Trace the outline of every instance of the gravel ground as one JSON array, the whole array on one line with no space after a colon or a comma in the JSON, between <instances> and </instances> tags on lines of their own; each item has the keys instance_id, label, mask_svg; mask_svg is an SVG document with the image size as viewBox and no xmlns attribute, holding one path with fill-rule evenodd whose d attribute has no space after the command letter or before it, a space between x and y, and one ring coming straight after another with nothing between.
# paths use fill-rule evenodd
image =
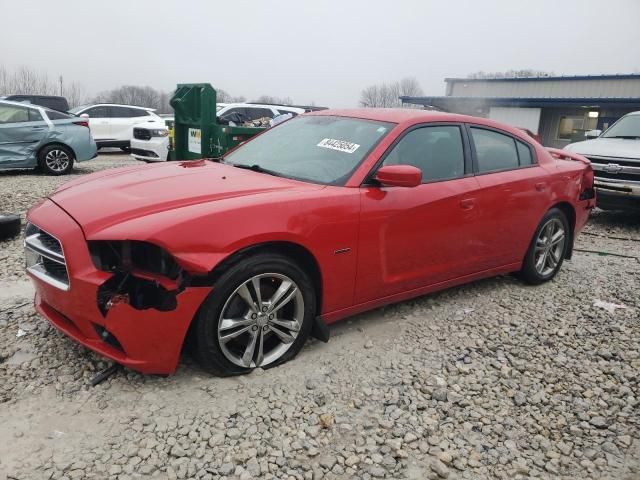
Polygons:
<instances>
[{"instance_id":1,"label":"gravel ground","mask_svg":"<svg viewBox=\"0 0 640 480\"><path fill-rule=\"evenodd\" d=\"M492 478L640 479L640 318L640 218L598 211L577 244L579 250L552 283L530 288L510 276L489 279L364 314L334 326L329 344L310 341L297 359L281 367L241 377L220 379L204 374L186 354L176 375L169 377L145 376L124 370L93 389L87 385L91 377L109 364L61 335L32 312L30 287L22 270L21 239L0 243L0 439L0 479L141 478L253 479ZM24 214L28 207L71 177L58 178L26 173L0 173L0 209ZM134 163L122 155L104 155L79 167L77 174ZM612 311L593 304L595 299L626 306Z\"/></svg>"}]
</instances>

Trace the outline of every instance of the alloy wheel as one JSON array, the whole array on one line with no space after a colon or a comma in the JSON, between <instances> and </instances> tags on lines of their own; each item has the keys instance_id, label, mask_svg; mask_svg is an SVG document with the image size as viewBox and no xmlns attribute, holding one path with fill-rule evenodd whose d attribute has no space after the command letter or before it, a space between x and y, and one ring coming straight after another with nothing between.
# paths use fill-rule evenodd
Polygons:
<instances>
[{"instance_id":1,"label":"alloy wheel","mask_svg":"<svg viewBox=\"0 0 640 480\"><path fill-rule=\"evenodd\" d=\"M56 172L61 172L65 171L68 167L70 160L69 156L65 151L58 149L53 149L46 154L45 158L45 162L48 168Z\"/></svg>"},{"instance_id":2,"label":"alloy wheel","mask_svg":"<svg viewBox=\"0 0 640 480\"><path fill-rule=\"evenodd\" d=\"M557 218L552 218L545 223L537 237L534 254L534 262L535 268L538 274L545 277L553 273L561 259L564 252L566 239L566 234L564 226L561 220Z\"/></svg>"},{"instance_id":3,"label":"alloy wheel","mask_svg":"<svg viewBox=\"0 0 640 480\"><path fill-rule=\"evenodd\" d=\"M246 368L263 367L275 362L285 354L296 340L301 329L304 316L304 300L301 290L291 278L277 273L267 273L253 276L238 287L225 302L219 318L217 332L219 345L224 356L235 365Z\"/></svg>"}]
</instances>

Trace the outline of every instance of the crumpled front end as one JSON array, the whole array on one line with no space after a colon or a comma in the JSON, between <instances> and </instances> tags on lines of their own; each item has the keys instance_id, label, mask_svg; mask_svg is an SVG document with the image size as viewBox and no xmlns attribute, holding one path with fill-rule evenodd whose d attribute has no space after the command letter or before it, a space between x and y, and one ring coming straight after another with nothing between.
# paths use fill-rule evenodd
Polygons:
<instances>
[{"instance_id":1,"label":"crumpled front end","mask_svg":"<svg viewBox=\"0 0 640 480\"><path fill-rule=\"evenodd\" d=\"M176 271L176 279L167 278L157 273L140 270L125 257L124 265L102 265L95 245L91 248L78 224L64 211L49 199L29 211L25 243L28 272L36 287L35 304L37 311L61 331L92 350L121 364L144 373L169 374L175 371L187 330L200 305L211 290L210 286L192 287L186 272ZM98 244L98 249L112 247ZM122 242L128 249L130 244Z\"/></svg>"}]
</instances>

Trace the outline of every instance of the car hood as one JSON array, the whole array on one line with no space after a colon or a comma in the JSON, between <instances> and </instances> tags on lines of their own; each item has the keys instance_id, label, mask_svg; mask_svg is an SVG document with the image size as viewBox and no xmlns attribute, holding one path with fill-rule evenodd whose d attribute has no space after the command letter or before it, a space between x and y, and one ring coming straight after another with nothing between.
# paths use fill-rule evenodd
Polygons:
<instances>
[{"instance_id":1,"label":"car hood","mask_svg":"<svg viewBox=\"0 0 640 480\"><path fill-rule=\"evenodd\" d=\"M591 155L600 156L625 158L634 159L640 159L640 140L635 139L603 138L595 139L579 142L568 145L565 149L587 156Z\"/></svg>"},{"instance_id":2,"label":"car hood","mask_svg":"<svg viewBox=\"0 0 640 480\"><path fill-rule=\"evenodd\" d=\"M108 170L89 175L65 184L49 198L73 217L82 228L87 237L110 226L151 214L203 203L214 202L237 197L255 197L275 192L315 189L323 188L323 186L296 181L233 167L204 160L200 160Z\"/></svg>"},{"instance_id":3,"label":"car hood","mask_svg":"<svg viewBox=\"0 0 640 480\"><path fill-rule=\"evenodd\" d=\"M165 121L161 118L137 123L132 127L134 128L157 129L168 129Z\"/></svg>"}]
</instances>

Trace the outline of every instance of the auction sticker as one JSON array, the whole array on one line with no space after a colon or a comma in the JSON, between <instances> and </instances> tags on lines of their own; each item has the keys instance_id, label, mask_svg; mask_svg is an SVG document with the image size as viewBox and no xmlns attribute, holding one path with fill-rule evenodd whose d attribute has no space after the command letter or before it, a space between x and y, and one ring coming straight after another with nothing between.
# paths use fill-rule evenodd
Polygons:
<instances>
[{"instance_id":1,"label":"auction sticker","mask_svg":"<svg viewBox=\"0 0 640 480\"><path fill-rule=\"evenodd\" d=\"M350 142L341 140L326 138L317 144L318 147L327 148L347 153L354 153L358 149L360 145Z\"/></svg>"},{"instance_id":2,"label":"auction sticker","mask_svg":"<svg viewBox=\"0 0 640 480\"><path fill-rule=\"evenodd\" d=\"M201 154L201 129L189 128L188 131L188 151L192 153Z\"/></svg>"}]
</instances>

